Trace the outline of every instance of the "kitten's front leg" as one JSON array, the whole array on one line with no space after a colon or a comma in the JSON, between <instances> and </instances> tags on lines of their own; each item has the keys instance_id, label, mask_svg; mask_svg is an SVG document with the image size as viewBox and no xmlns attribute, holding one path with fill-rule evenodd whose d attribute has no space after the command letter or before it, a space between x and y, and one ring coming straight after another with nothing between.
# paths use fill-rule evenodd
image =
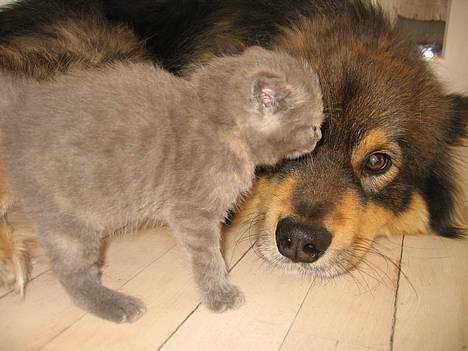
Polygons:
<instances>
[{"instance_id":1,"label":"kitten's front leg","mask_svg":"<svg viewBox=\"0 0 468 351\"><path fill-rule=\"evenodd\" d=\"M195 282L201 293L202 302L211 310L219 312L239 307L244 301L244 294L235 286L227 281L225 264L220 247L220 223L215 219L209 219L205 216L199 216L200 217L180 220L178 218L177 223L171 224L173 230L179 243L187 250L190 255Z\"/></svg>"}]
</instances>

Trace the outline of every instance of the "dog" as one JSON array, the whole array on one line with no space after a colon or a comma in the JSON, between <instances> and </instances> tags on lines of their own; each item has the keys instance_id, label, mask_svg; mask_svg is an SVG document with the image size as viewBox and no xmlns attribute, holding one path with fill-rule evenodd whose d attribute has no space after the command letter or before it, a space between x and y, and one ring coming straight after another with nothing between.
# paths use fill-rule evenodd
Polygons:
<instances>
[{"instance_id":1,"label":"dog","mask_svg":"<svg viewBox=\"0 0 468 351\"><path fill-rule=\"evenodd\" d=\"M330 278L349 271L360 262L378 236L434 234L454 238L464 235L466 216L458 214L465 209L457 204L462 193L458 185L456 146L466 145L468 113L468 97L448 94L435 77L417 49L394 28L380 9L367 0L219 1L87 0L80 1L52 0L20 0L0 12L0 69L15 75L47 80L73 67L98 67L114 61L154 61L176 74L185 74L193 63L202 63L214 56L236 54L252 44L282 50L306 61L318 72L327 116L321 141L311 155L275 167L257 169L258 180L251 194L234 217L234 224L251 221L255 251L271 264L287 271L322 278ZM18 210L6 177L2 175L1 200L3 213L0 237L2 269L21 290L30 269L30 250L20 250L22 242L34 242L34 232L16 236L16 222L9 220L9 212Z\"/></svg>"}]
</instances>

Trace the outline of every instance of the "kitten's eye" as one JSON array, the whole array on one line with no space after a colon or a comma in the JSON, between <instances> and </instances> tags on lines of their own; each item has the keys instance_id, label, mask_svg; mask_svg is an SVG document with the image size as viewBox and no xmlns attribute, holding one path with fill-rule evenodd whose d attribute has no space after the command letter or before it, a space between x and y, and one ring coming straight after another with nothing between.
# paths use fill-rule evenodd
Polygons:
<instances>
[{"instance_id":1,"label":"kitten's eye","mask_svg":"<svg viewBox=\"0 0 468 351\"><path fill-rule=\"evenodd\" d=\"M377 175L383 173L389 169L392 164L391 158L387 154L381 153L374 153L369 156L365 161L363 165L363 171L368 174Z\"/></svg>"}]
</instances>

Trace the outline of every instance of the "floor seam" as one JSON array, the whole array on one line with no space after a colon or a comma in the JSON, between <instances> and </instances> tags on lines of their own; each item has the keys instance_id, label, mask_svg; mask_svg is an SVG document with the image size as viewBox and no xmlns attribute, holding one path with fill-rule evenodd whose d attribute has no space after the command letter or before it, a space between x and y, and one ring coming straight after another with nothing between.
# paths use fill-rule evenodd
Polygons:
<instances>
[{"instance_id":1,"label":"floor seam","mask_svg":"<svg viewBox=\"0 0 468 351\"><path fill-rule=\"evenodd\" d=\"M158 348L155 350L160 351L178 331L185 323L199 308L201 304L202 303L198 303L195 307L179 324L158 347ZM253 246L249 247L229 269L226 270L229 274L239 263L251 250Z\"/></svg>"},{"instance_id":2,"label":"floor seam","mask_svg":"<svg viewBox=\"0 0 468 351\"><path fill-rule=\"evenodd\" d=\"M398 273L397 277L395 293L393 311L391 331L389 343L389 351L393 351L394 347L394 339L395 333L396 323L398 308L398 301L400 284L402 268L401 269L402 264L402 260L404 248L405 240L405 236L403 235L401 243L400 257L399 258Z\"/></svg>"},{"instance_id":3,"label":"floor seam","mask_svg":"<svg viewBox=\"0 0 468 351\"><path fill-rule=\"evenodd\" d=\"M301 310L308 296L313 284L313 282L311 282L303 299L293 319L290 324L286 333L281 343L278 348L278 351L280 351L281 350L283 346L285 341L294 325Z\"/></svg>"}]
</instances>

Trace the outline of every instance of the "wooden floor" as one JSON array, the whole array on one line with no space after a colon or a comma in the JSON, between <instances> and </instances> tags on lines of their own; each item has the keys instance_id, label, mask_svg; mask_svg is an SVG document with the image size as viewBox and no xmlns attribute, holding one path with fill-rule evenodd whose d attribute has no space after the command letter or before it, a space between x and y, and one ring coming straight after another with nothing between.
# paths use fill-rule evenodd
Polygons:
<instances>
[{"instance_id":1,"label":"wooden floor","mask_svg":"<svg viewBox=\"0 0 468 351\"><path fill-rule=\"evenodd\" d=\"M190 267L168 231L164 229L147 231L133 237L114 240L110 246L103 276L104 284L141 298L147 304L147 313L134 324L115 325L85 313L72 304L44 262L37 264L25 298L0 290L0 351L35 350L85 351L118 350L222 350L343 351L393 350L398 351L443 351L468 350L468 240L452 240L436 237L402 237L380 240L375 249L354 272L325 283L316 282L274 271L257 257L242 237L245 227L235 232L227 233L225 255L231 270L230 279L241 287L247 298L247 303L238 310L221 314L210 313L200 304L190 276ZM13 1L0 0L0 5Z\"/></svg>"},{"instance_id":2,"label":"wooden floor","mask_svg":"<svg viewBox=\"0 0 468 351\"><path fill-rule=\"evenodd\" d=\"M218 314L212 313L200 305L191 278L190 267L168 231L164 228L144 232L136 236L116 239L111 243L103 276L104 284L142 298L147 306L147 313L135 323L118 325L97 318L84 312L73 305L45 264L38 264L24 300L12 293L0 294L0 350L94 350L284 350L353 350L436 350L447 351L468 349L468 240L452 240L436 237L402 237L380 240L365 262L353 273L325 283L316 282L274 271L257 257L249 247L249 241L241 240L245 227L225 234L225 257L231 268L230 279L241 287L248 301L239 310Z\"/></svg>"}]
</instances>

